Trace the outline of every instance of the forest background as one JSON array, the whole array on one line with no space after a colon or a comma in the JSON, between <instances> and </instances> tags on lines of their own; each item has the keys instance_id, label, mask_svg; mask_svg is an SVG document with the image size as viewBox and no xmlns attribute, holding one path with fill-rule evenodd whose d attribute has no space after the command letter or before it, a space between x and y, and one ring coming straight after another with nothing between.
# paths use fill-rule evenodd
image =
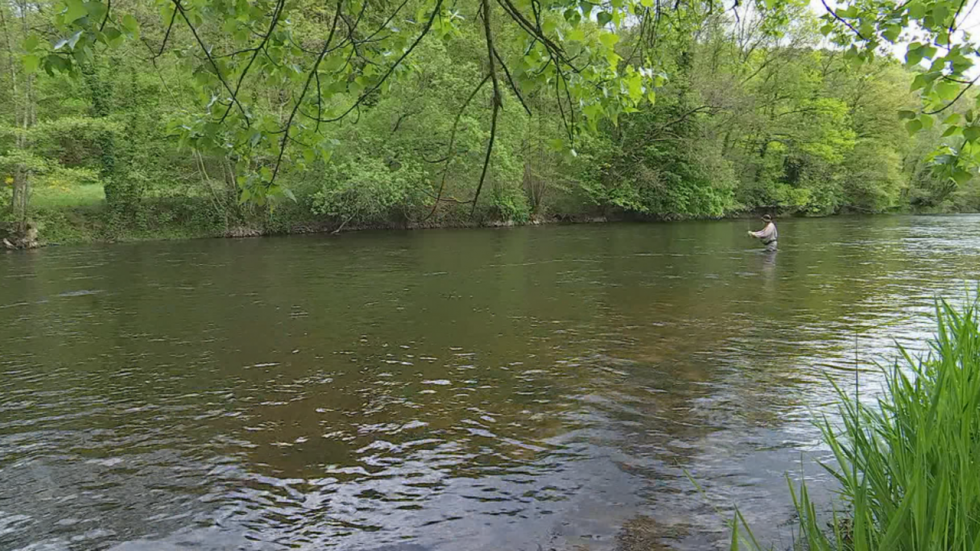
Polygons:
<instances>
[{"instance_id":1,"label":"forest background","mask_svg":"<svg viewBox=\"0 0 980 551\"><path fill-rule=\"evenodd\" d=\"M199 66L236 55L234 23L205 16L196 27L161 27L158 3L116 0L119 32L135 39L93 48L99 55L75 56L77 67L63 72L56 56L35 54L76 47L63 31L64 19L83 2L2 0L0 12L0 225L9 230L29 220L39 225L42 238L51 242L333 231L370 227L417 227L633 219L716 218L765 211L784 216L901 212L959 212L980 210L980 179L970 174L944 177L930 169L948 137L938 125L908 130L907 114L921 105L916 77L925 69L887 55L867 57L827 41L828 25L805 3L784 2L775 16L748 4L689 3L657 20L656 41L637 39L646 31L638 24L607 25L599 38L615 52L624 96L643 100L605 119L592 118L590 131L571 131L567 120L584 107L556 88L518 95L519 87L478 86L488 65L482 24L454 24L418 43L389 88L366 94L364 80L384 66L352 44L344 66L322 68L341 75L330 84L329 102L356 104L356 111L330 124L317 125L319 154L306 150L279 173L279 163L269 162L253 171L267 179L273 165L276 194L254 199L243 179L242 163L256 163L200 139L220 140L220 130L199 131L192 116L211 75L187 74L188 58ZM296 80L264 78L247 90L251 120L272 130L289 123L299 88ZM322 3L298 1L280 28L325 37L337 20ZM394 18L364 28L420 25L429 1L407 0ZM528 47L514 29L501 25L495 43L502 59L520 58ZM437 20L480 21L479 4L459 2ZM275 16L276 3L255 2L256 20ZM602 22L594 14L572 32L595 32ZM655 85L629 80L634 67ZM277 58L275 45L256 56ZM499 92L501 117L491 116ZM642 67L655 58L657 73ZM315 47L299 43L298 52ZM361 44L371 43L365 29Z\"/></svg>"}]
</instances>

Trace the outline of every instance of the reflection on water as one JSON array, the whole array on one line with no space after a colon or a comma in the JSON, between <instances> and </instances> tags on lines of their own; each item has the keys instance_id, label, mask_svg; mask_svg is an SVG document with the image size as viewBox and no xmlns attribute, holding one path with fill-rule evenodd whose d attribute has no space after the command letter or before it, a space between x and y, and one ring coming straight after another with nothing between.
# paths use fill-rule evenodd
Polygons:
<instances>
[{"instance_id":1,"label":"reflection on water","mask_svg":"<svg viewBox=\"0 0 980 551\"><path fill-rule=\"evenodd\" d=\"M736 502L764 538L786 548L792 520L784 476L811 478L821 500L829 499L830 481L801 456L826 456L808 419L832 398L827 376L853 382L856 364L890 355L893 341L912 346L931 330L928 315L935 294L963 295L977 277L980 230L978 217L891 217L783 221L779 253L765 254L744 236L743 222L390 233L236 241L206 241L61 248L0 256L0 549L210 549L519 550L724 548L724 513ZM714 503L708 504L685 477L686 470L699 480ZM862 367L863 389L875 391L875 373Z\"/></svg>"}]
</instances>

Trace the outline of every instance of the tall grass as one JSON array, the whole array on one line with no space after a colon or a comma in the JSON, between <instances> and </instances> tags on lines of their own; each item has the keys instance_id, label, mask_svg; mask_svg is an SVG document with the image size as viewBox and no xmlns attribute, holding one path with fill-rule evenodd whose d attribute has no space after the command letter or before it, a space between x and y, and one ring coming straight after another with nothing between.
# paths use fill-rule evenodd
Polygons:
<instances>
[{"instance_id":1,"label":"tall grass","mask_svg":"<svg viewBox=\"0 0 980 551\"><path fill-rule=\"evenodd\" d=\"M902 348L902 360L884 370L886 386L875 407L864 406L837 386L841 422L832 423L825 418L819 423L824 441L831 447L837 465L824 465L840 483L845 509L841 515L819 515L805 485L789 488L799 515L802 549L870 551L889 550L980 550L980 329L977 302L958 310L941 301L936 312L938 330L928 354L914 359ZM736 513L732 537L732 549L761 549L741 515Z\"/></svg>"}]
</instances>

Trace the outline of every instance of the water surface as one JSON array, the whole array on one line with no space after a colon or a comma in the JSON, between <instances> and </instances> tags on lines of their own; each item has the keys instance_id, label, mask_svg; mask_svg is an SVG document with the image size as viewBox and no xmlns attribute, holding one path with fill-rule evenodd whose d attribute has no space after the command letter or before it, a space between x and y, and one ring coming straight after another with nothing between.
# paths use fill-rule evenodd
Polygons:
<instances>
[{"instance_id":1,"label":"water surface","mask_svg":"<svg viewBox=\"0 0 980 551\"><path fill-rule=\"evenodd\" d=\"M828 376L871 392L878 383L869 360L893 357L893 341L915 346L932 330L928 315L937 293L963 297L979 274L980 216L848 218L782 221L779 253L767 255L747 236L748 221L373 233L351 235L58 247L0 257L0 549L133 551L189 548L206 550L351 549L371 551L697 549L725 548L724 522L734 503L776 548L789 547L793 520L784 477L808 477L825 503L833 485L809 459L826 455L809 420L833 398ZM704 486L706 500L685 476L686 470Z\"/></svg>"}]
</instances>

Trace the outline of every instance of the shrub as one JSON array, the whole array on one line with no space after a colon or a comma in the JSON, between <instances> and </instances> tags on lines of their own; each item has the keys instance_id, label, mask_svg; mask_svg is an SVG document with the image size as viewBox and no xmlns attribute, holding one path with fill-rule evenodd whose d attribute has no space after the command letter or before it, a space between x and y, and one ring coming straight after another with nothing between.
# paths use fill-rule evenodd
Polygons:
<instances>
[{"instance_id":1,"label":"shrub","mask_svg":"<svg viewBox=\"0 0 980 551\"><path fill-rule=\"evenodd\" d=\"M396 211L403 211L418 204L421 199L416 195L421 171L409 164L392 168L379 158L365 156L327 165L325 181L320 190L313 194L311 208L314 213L357 223L381 223L390 221Z\"/></svg>"}]
</instances>

